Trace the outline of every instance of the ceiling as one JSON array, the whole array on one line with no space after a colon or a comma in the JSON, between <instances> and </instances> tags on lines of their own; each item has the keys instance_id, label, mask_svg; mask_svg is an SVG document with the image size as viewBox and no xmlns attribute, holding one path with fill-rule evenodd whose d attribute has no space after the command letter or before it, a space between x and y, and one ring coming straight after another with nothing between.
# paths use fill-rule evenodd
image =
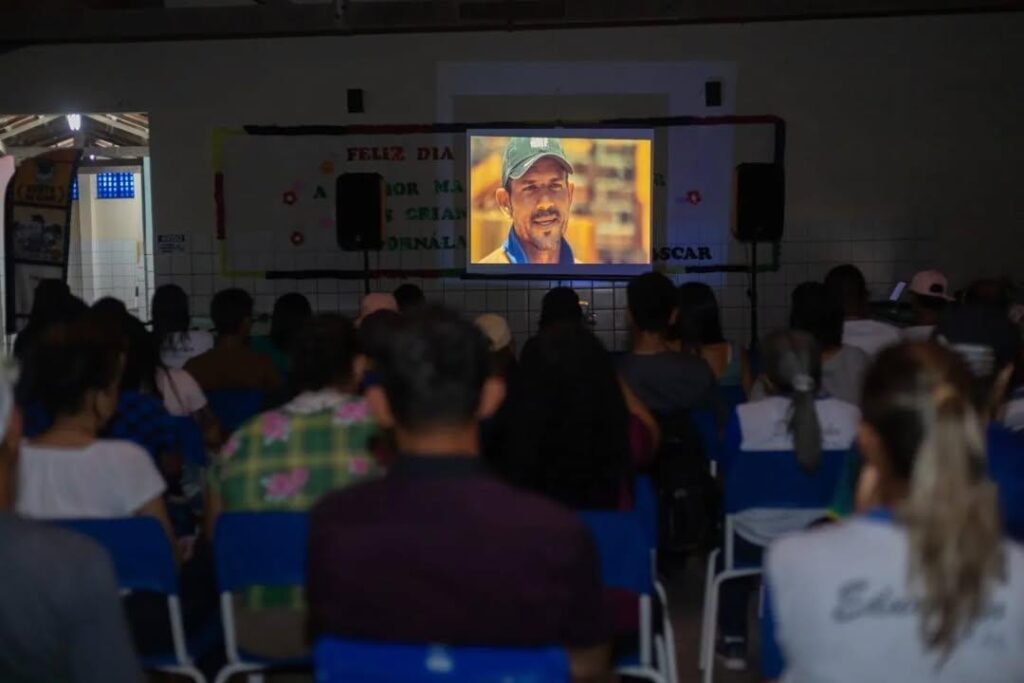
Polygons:
<instances>
[{"instance_id":1,"label":"ceiling","mask_svg":"<svg viewBox=\"0 0 1024 683\"><path fill-rule=\"evenodd\" d=\"M1024 0L783 0L513 0L0 0L0 48L42 43L224 38L430 31L497 30L625 25L734 22L1023 10Z\"/></svg>"},{"instance_id":2,"label":"ceiling","mask_svg":"<svg viewBox=\"0 0 1024 683\"><path fill-rule=\"evenodd\" d=\"M80 115L80 129L73 131L65 114L0 115L0 152L5 152L18 156L27 156L46 148L79 147L98 157L111 156L139 155L137 151L147 149L149 142L149 122L147 114L139 113L88 113Z\"/></svg>"}]
</instances>

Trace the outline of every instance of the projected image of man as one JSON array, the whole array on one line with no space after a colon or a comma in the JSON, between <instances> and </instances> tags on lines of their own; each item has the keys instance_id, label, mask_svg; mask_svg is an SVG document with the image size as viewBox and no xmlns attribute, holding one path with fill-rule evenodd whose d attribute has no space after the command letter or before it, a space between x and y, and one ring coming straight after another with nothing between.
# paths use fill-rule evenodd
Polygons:
<instances>
[{"instance_id":1,"label":"projected image of man","mask_svg":"<svg viewBox=\"0 0 1024 683\"><path fill-rule=\"evenodd\" d=\"M576 263L572 248L565 238L573 198L574 186L569 179L574 170L565 153L559 139L545 137L511 138L505 149L502 162L502 186L496 190L495 198L502 211L511 221L511 226L504 244L479 262L485 264L551 264L564 265Z\"/></svg>"}]
</instances>

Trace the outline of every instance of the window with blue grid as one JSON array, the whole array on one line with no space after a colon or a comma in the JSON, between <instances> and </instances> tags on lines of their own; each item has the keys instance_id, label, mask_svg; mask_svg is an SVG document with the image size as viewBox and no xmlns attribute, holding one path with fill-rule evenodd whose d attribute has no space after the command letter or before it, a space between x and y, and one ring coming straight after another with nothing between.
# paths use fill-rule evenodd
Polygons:
<instances>
[{"instance_id":1,"label":"window with blue grid","mask_svg":"<svg viewBox=\"0 0 1024 683\"><path fill-rule=\"evenodd\" d=\"M130 172L106 172L96 174L96 189L97 199L130 199L135 197L134 175Z\"/></svg>"},{"instance_id":2,"label":"window with blue grid","mask_svg":"<svg viewBox=\"0 0 1024 683\"><path fill-rule=\"evenodd\" d=\"M79 200L79 184L78 177L76 176L72 179L71 190L71 200L75 201Z\"/></svg>"}]
</instances>

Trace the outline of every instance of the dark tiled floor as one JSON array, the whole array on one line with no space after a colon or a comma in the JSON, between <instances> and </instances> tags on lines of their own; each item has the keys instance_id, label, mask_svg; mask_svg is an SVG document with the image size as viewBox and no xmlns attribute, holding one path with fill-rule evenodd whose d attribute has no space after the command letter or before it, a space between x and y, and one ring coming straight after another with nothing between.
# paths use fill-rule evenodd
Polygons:
<instances>
[{"instance_id":1,"label":"dark tiled floor","mask_svg":"<svg viewBox=\"0 0 1024 683\"><path fill-rule=\"evenodd\" d=\"M663 580L669 599L672 622L676 637L679 683L700 683L701 673L697 668L703 599L705 562L701 559L687 561L683 567L673 563L671 575ZM727 672L719 664L715 666L715 683L752 683L760 680L756 659L752 659L746 672ZM756 641L751 643L751 656L756 655ZM752 626L758 622L751 620Z\"/></svg>"}]
</instances>

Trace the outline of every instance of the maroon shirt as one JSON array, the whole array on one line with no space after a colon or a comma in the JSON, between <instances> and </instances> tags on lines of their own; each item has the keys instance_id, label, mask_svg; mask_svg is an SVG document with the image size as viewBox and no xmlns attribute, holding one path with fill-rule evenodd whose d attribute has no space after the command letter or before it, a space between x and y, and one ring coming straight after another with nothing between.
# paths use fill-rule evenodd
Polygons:
<instances>
[{"instance_id":1,"label":"maroon shirt","mask_svg":"<svg viewBox=\"0 0 1024 683\"><path fill-rule=\"evenodd\" d=\"M386 478L327 494L312 510L306 587L312 636L331 634L349 637L408 642L524 646L558 644L573 647L593 646L608 640L597 553L589 533L574 513L542 498L510 487L489 476L475 458L414 457L401 455Z\"/></svg>"}]
</instances>

